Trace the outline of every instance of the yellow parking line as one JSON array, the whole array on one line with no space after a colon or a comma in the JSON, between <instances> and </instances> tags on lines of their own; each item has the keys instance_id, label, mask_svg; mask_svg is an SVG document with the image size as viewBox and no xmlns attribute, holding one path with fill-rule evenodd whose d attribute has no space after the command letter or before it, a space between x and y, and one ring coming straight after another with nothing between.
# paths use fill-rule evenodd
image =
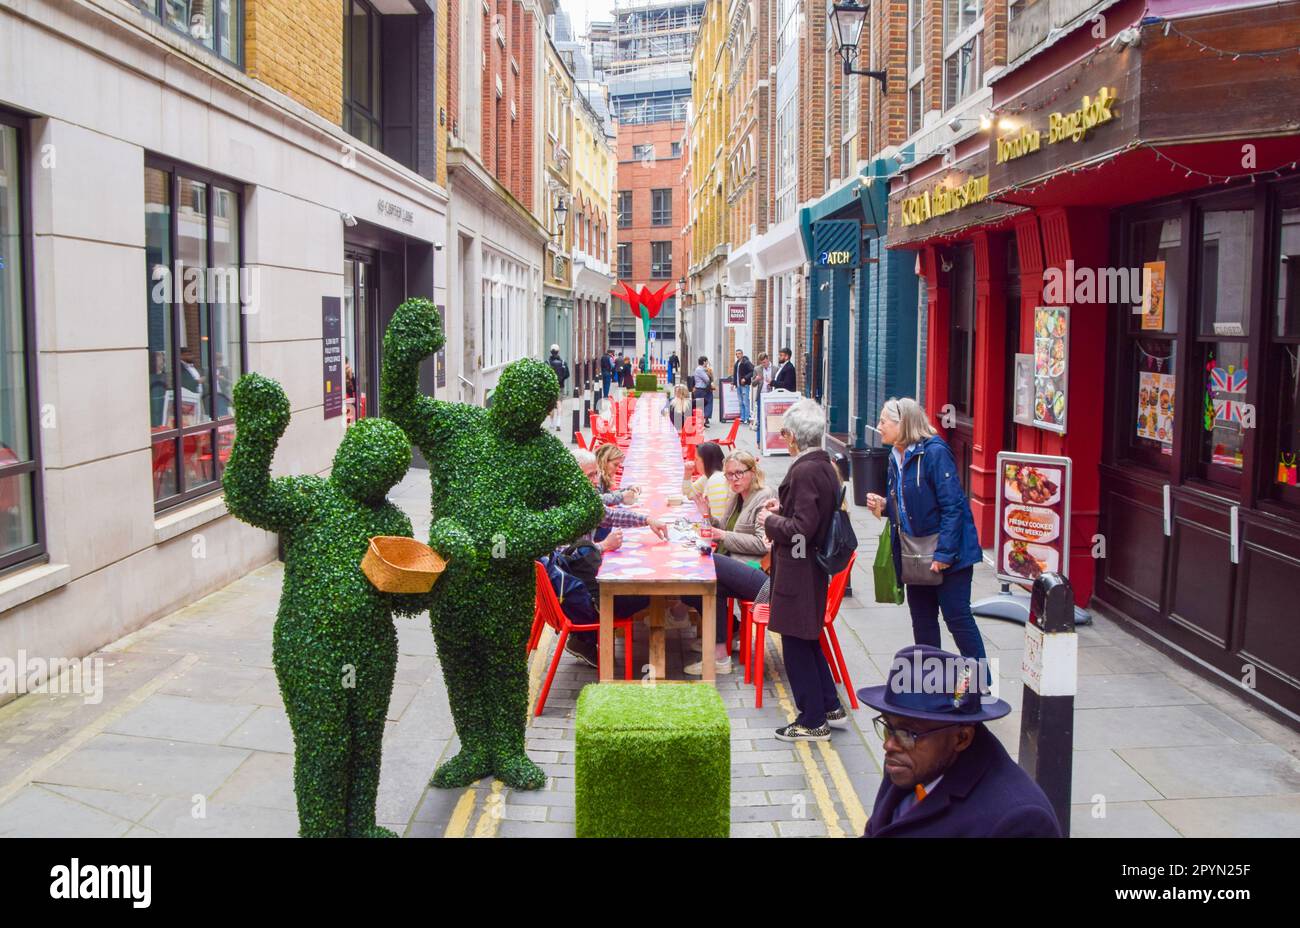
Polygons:
<instances>
[{"instance_id":1,"label":"yellow parking line","mask_svg":"<svg viewBox=\"0 0 1300 928\"><path fill-rule=\"evenodd\" d=\"M842 760L830 742L819 742L818 745L833 783L845 809L846 815L855 834L862 834L865 830L868 817L843 764Z\"/></svg>"},{"instance_id":2,"label":"yellow parking line","mask_svg":"<svg viewBox=\"0 0 1300 928\"><path fill-rule=\"evenodd\" d=\"M493 780L491 792L486 801L484 809L475 825L474 838L488 838L495 837L504 813L504 798L501 794L504 786L503 782L499 780Z\"/></svg>"},{"instance_id":3,"label":"yellow parking line","mask_svg":"<svg viewBox=\"0 0 1300 928\"><path fill-rule=\"evenodd\" d=\"M807 781L813 794L823 821L826 825L828 836L834 838L844 837L844 833L839 824L839 817L824 780L813 756L810 746L807 742L796 742L796 751L804 768ZM773 665L770 675L780 704L787 714L788 720L792 722L797 716L797 712L778 673ZM779 646L776 641L772 641L772 650L776 651Z\"/></svg>"},{"instance_id":4,"label":"yellow parking line","mask_svg":"<svg viewBox=\"0 0 1300 928\"><path fill-rule=\"evenodd\" d=\"M469 787L457 802L444 833L444 837L451 838L465 838L476 800L476 787Z\"/></svg>"}]
</instances>

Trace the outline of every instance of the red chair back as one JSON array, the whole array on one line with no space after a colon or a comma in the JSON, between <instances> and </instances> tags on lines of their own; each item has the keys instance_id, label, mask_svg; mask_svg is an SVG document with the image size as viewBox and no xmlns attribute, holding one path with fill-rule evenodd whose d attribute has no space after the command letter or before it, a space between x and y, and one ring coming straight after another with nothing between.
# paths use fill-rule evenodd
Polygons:
<instances>
[{"instance_id":1,"label":"red chair back","mask_svg":"<svg viewBox=\"0 0 1300 928\"><path fill-rule=\"evenodd\" d=\"M837 615L846 591L853 566L856 560L856 552L851 555L849 562L842 571L832 577L829 584L827 598L826 616L825 620L827 624L832 623Z\"/></svg>"},{"instance_id":2,"label":"red chair back","mask_svg":"<svg viewBox=\"0 0 1300 928\"><path fill-rule=\"evenodd\" d=\"M560 603L548 576L544 565L539 561L535 561L536 587L536 607L548 625L558 632L562 629L565 619Z\"/></svg>"},{"instance_id":3,"label":"red chair back","mask_svg":"<svg viewBox=\"0 0 1300 928\"><path fill-rule=\"evenodd\" d=\"M580 430L575 433L575 438L578 446L583 450L590 450L586 440L582 432Z\"/></svg>"},{"instance_id":4,"label":"red chair back","mask_svg":"<svg viewBox=\"0 0 1300 928\"><path fill-rule=\"evenodd\" d=\"M732 420L730 431L725 439L717 443L723 446L730 446L734 447L735 442L741 422L739 418Z\"/></svg>"}]
</instances>

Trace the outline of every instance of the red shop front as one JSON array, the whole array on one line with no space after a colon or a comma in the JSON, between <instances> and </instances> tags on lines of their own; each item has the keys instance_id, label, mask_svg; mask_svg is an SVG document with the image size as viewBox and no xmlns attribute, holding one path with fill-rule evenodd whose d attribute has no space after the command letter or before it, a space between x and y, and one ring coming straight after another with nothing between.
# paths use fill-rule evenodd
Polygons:
<instances>
[{"instance_id":1,"label":"red shop front","mask_svg":"<svg viewBox=\"0 0 1300 928\"><path fill-rule=\"evenodd\" d=\"M1300 172L1300 138L1289 110L1300 75L1300 54L1277 60L1245 54L1266 38L1300 34L1300 2L1180 18L1175 29L1147 21L1136 43L1099 42L1081 28L993 85L997 129L965 140L947 169L933 159L896 180L891 194L890 245L917 250L928 301L925 406L955 448L983 544L993 544L998 450L1067 455L1073 460L1070 578L1078 601L1113 615L1159 646L1292 719L1300 718L1300 637L1293 628L1294 590L1300 589L1300 492L1287 462L1300 452ZM1109 14L1112 25L1143 15L1140 5L1119 4Z\"/></svg>"}]
</instances>

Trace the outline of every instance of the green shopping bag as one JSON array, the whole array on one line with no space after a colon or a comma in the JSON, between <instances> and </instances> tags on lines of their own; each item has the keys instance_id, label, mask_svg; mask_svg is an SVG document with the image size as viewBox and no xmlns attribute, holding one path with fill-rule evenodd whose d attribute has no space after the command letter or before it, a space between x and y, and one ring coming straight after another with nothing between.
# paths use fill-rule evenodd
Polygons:
<instances>
[{"instance_id":1,"label":"green shopping bag","mask_svg":"<svg viewBox=\"0 0 1300 928\"><path fill-rule=\"evenodd\" d=\"M892 547L891 528L888 520L881 534L873 567L875 590L875 602L901 605L904 601L904 587L898 580L892 556Z\"/></svg>"}]
</instances>

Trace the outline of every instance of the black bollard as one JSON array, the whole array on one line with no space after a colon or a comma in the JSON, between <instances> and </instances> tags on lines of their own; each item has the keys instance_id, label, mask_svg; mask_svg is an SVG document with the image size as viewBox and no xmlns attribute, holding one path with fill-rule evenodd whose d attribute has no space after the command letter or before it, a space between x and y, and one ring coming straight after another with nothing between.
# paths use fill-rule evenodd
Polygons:
<instances>
[{"instance_id":1,"label":"black bollard","mask_svg":"<svg viewBox=\"0 0 1300 928\"><path fill-rule=\"evenodd\" d=\"M1035 580L1032 589L1029 620L1026 624L1022 674L1024 683L1019 751L1019 763L1041 787L1055 810L1063 835L1069 837L1073 747L1074 700L1077 689L1077 661L1078 651L1073 594L1068 579L1057 573L1044 573Z\"/></svg>"}]
</instances>

